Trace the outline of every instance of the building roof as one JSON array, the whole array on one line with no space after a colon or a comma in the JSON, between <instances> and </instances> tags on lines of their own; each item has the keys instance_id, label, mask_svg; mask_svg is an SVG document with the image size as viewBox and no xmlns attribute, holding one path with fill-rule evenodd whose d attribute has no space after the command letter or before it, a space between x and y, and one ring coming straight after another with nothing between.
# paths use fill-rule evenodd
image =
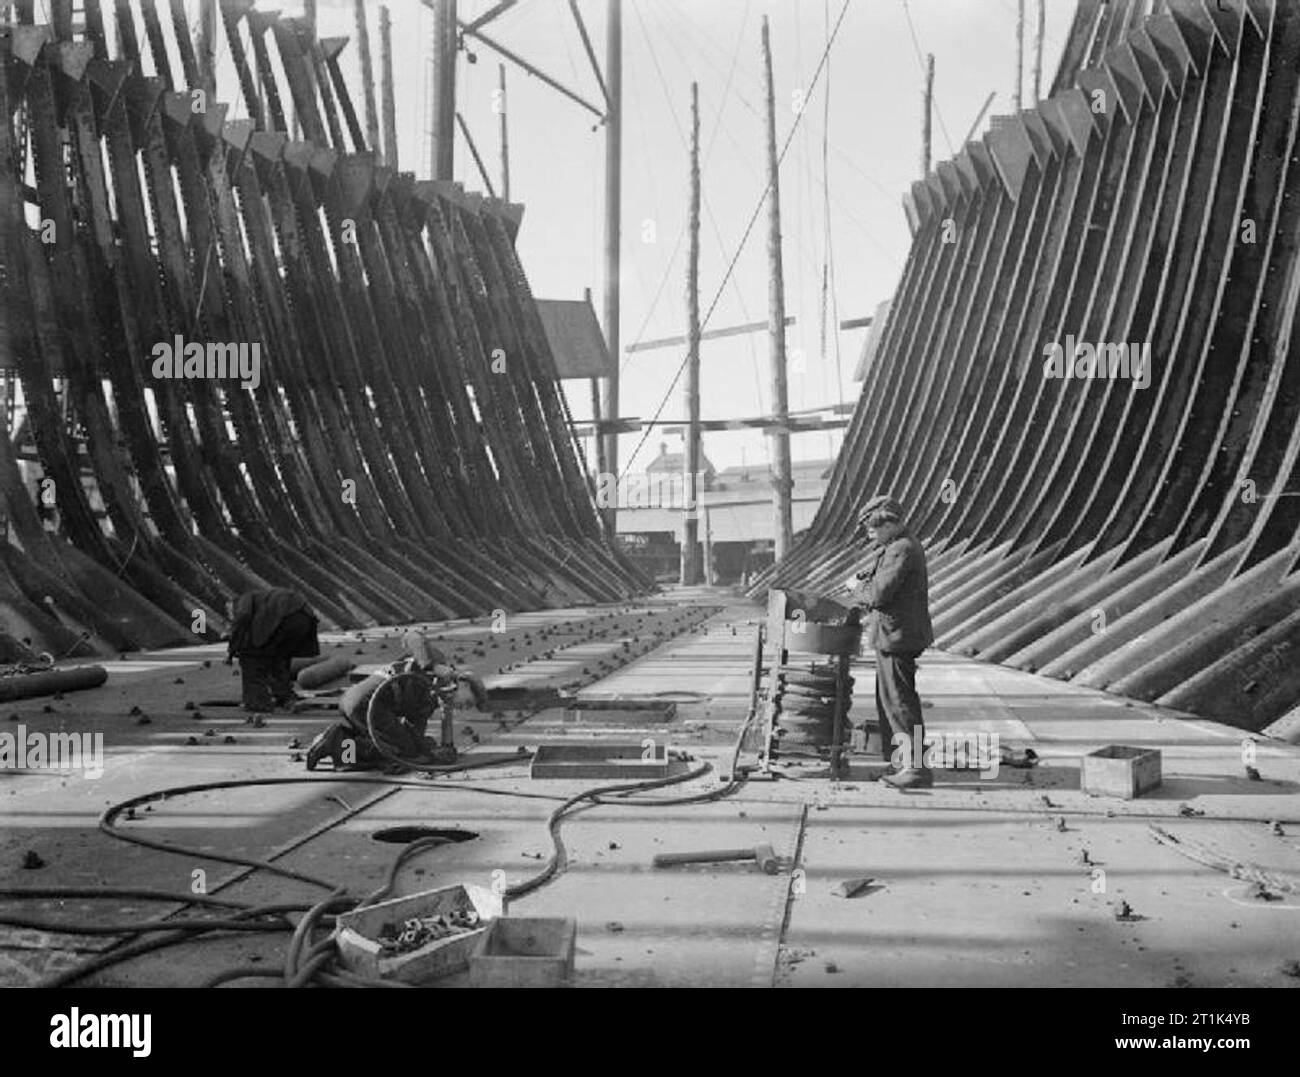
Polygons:
<instances>
[{"instance_id":1,"label":"building roof","mask_svg":"<svg viewBox=\"0 0 1300 1077\"><path fill-rule=\"evenodd\" d=\"M561 379L591 378L608 376L612 366L604 337L592 306L588 300L559 300L537 299L536 304L557 370L557 377Z\"/></svg>"},{"instance_id":2,"label":"building roof","mask_svg":"<svg viewBox=\"0 0 1300 1077\"><path fill-rule=\"evenodd\" d=\"M770 469L765 463L758 467L730 467L717 474L711 488L698 493L701 540L704 536L706 511L713 542L749 542L775 539L775 526ZM793 462L792 518L794 530L799 531L810 525L822 500L834 460ZM621 505L617 514L617 529L620 534L638 534L671 533L678 542L682 538L684 513L680 507L644 506L644 502Z\"/></svg>"},{"instance_id":3,"label":"building roof","mask_svg":"<svg viewBox=\"0 0 1300 1077\"><path fill-rule=\"evenodd\" d=\"M749 542L775 539L775 516L771 498L731 502L711 502L702 496L699 517L699 535L702 542L707 528L713 542ZM679 509L651 508L620 508L617 517L619 534L671 533L676 541L681 541L685 514ZM796 532L809 527L822 500L818 497L792 499L793 528Z\"/></svg>"},{"instance_id":4,"label":"building roof","mask_svg":"<svg viewBox=\"0 0 1300 1077\"><path fill-rule=\"evenodd\" d=\"M666 443L661 442L659 455L645 466L646 473L680 472L684 469L685 456L684 452L668 452ZM716 468L701 449L701 473L708 475L716 475Z\"/></svg>"},{"instance_id":5,"label":"building roof","mask_svg":"<svg viewBox=\"0 0 1300 1077\"><path fill-rule=\"evenodd\" d=\"M827 475L834 464L834 459L806 461L792 461L791 466L792 474L801 474L816 477ZM765 477L770 473L769 466L765 463L759 466L749 465L736 465L723 469L719 476L735 476L743 482L745 477Z\"/></svg>"},{"instance_id":6,"label":"building roof","mask_svg":"<svg viewBox=\"0 0 1300 1077\"><path fill-rule=\"evenodd\" d=\"M713 489L738 491L770 490L772 476L768 465L764 463L758 466L740 465L729 467L717 474ZM791 466L791 477L797 490L824 490L835 460L794 461Z\"/></svg>"}]
</instances>

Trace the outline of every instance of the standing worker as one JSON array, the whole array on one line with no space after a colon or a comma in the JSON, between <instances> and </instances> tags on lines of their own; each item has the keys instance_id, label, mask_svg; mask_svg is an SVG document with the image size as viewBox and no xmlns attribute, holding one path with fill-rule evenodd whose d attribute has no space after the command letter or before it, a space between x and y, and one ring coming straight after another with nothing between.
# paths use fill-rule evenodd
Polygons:
<instances>
[{"instance_id":1,"label":"standing worker","mask_svg":"<svg viewBox=\"0 0 1300 1077\"><path fill-rule=\"evenodd\" d=\"M923 764L925 743L922 710L915 683L918 655L933 643L934 637L928 606L928 576L925 556L919 541L904 527L902 506L892 497L878 494L860 510L854 539L868 538L875 547L867 566L851 580L854 606L874 613L872 641L876 656L876 699L883 755L894 767L882 780L893 787L904 789L932 786L934 776Z\"/></svg>"},{"instance_id":2,"label":"standing worker","mask_svg":"<svg viewBox=\"0 0 1300 1077\"><path fill-rule=\"evenodd\" d=\"M304 597L295 591L282 587L240 594L234 606L227 661L238 657L241 674L243 709L258 714L273 711L277 705L286 707L295 697L291 677L291 658L315 656L320 653L317 632L318 621Z\"/></svg>"}]
</instances>

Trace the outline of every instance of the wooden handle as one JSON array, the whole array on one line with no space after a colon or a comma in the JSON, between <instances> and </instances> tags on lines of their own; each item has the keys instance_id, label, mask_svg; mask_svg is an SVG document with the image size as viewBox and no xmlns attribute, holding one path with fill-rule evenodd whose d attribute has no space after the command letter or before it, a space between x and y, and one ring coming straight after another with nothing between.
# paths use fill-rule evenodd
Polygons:
<instances>
[{"instance_id":1,"label":"wooden handle","mask_svg":"<svg viewBox=\"0 0 1300 1077\"><path fill-rule=\"evenodd\" d=\"M753 859L755 852L753 847L737 849L656 854L653 859L654 866L665 866L681 864L722 862Z\"/></svg>"}]
</instances>

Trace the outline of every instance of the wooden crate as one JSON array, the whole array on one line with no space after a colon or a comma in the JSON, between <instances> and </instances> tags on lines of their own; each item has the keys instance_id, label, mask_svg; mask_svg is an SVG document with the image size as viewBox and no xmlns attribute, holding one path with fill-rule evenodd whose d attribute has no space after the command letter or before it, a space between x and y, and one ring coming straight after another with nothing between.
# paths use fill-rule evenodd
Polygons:
<instances>
[{"instance_id":1,"label":"wooden crate","mask_svg":"<svg viewBox=\"0 0 1300 1077\"><path fill-rule=\"evenodd\" d=\"M526 918L505 917L494 920L479 939L469 965L470 984L474 987L505 988L567 986L572 979L576 947L576 921L568 918Z\"/></svg>"},{"instance_id":2,"label":"wooden crate","mask_svg":"<svg viewBox=\"0 0 1300 1077\"><path fill-rule=\"evenodd\" d=\"M443 887L385 901L340 915L336 921L335 936L342 964L349 970L365 977L419 984L465 969L477 944L495 918L502 915L501 897L482 887L466 884ZM400 923L409 917L424 917L472 907L478 912L482 926L475 930L432 942L410 952L391 957L383 957L378 939L386 923Z\"/></svg>"},{"instance_id":3,"label":"wooden crate","mask_svg":"<svg viewBox=\"0 0 1300 1077\"><path fill-rule=\"evenodd\" d=\"M1125 799L1137 798L1161 785L1161 755L1158 750L1118 745L1111 745L1083 756L1081 772L1081 789L1090 795L1119 797Z\"/></svg>"}]
</instances>

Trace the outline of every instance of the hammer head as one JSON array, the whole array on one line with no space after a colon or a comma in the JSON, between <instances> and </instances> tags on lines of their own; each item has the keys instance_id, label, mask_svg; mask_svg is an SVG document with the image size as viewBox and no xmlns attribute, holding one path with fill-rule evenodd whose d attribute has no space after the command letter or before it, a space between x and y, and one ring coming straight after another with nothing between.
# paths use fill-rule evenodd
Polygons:
<instances>
[{"instance_id":1,"label":"hammer head","mask_svg":"<svg viewBox=\"0 0 1300 1077\"><path fill-rule=\"evenodd\" d=\"M761 844L754 847L754 859L763 872L770 875L776 875L779 871L779 861L770 844Z\"/></svg>"}]
</instances>

